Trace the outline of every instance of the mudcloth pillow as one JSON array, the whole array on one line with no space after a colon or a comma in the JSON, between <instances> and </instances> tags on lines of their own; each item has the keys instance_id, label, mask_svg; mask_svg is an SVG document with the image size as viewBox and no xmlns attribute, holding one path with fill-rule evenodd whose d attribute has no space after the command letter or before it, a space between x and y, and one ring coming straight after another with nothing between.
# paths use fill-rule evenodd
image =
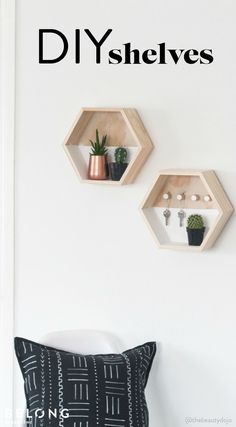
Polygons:
<instances>
[{"instance_id":1,"label":"mudcloth pillow","mask_svg":"<svg viewBox=\"0 0 236 427\"><path fill-rule=\"evenodd\" d=\"M49 347L21 338L15 338L15 349L24 380L24 385L27 404L27 426L39 427L148 427L148 411L144 392L153 360L156 350L156 342L149 342L119 354L106 354L86 355L76 354Z\"/></svg>"}]
</instances>

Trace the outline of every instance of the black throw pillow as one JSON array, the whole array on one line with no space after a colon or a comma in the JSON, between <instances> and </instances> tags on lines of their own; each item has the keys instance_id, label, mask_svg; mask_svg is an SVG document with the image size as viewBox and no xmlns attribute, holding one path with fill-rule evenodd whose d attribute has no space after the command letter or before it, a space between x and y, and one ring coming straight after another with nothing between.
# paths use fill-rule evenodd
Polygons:
<instances>
[{"instance_id":1,"label":"black throw pillow","mask_svg":"<svg viewBox=\"0 0 236 427\"><path fill-rule=\"evenodd\" d=\"M18 337L15 340L15 349L19 364L23 375L25 392L27 404L27 425L34 427L148 427L148 411L144 392L153 360L156 350L156 342L149 342L118 354L106 354L84 355L72 353L53 348Z\"/></svg>"}]
</instances>

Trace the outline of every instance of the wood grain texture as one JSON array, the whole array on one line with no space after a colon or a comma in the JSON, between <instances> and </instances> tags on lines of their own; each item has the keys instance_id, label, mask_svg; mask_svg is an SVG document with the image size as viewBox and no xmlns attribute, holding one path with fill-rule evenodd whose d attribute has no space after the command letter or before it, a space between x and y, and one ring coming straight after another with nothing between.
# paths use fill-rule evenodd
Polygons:
<instances>
[{"instance_id":1,"label":"wood grain texture","mask_svg":"<svg viewBox=\"0 0 236 427\"><path fill-rule=\"evenodd\" d=\"M153 148L153 144L136 110L132 108L83 108L81 113L74 124L64 143L64 148L72 165L82 182L89 182L85 173L86 166L83 161L79 159L78 155L75 156L73 150L70 149L71 146L90 146L90 139L94 141L96 129L98 129L100 135L107 135L107 143L108 147L114 148L119 146L123 146L131 149L136 148L135 156L130 160L126 170L118 184L128 184L133 182L149 155ZM108 184L106 183L117 185L116 181L97 181L97 183Z\"/></svg>"},{"instance_id":2,"label":"wood grain texture","mask_svg":"<svg viewBox=\"0 0 236 427\"><path fill-rule=\"evenodd\" d=\"M141 206L141 210L143 217L160 248L164 249L181 250L185 250L199 252L205 249L212 247L232 214L234 209L216 174L213 170L202 171L196 170L164 170L159 173L154 183L145 198ZM159 237L157 229L153 222L152 218L149 214L152 208L161 207L191 209L214 209L218 211L217 217L206 234L203 241L202 245L198 247L194 247L183 244L174 243L170 244L163 243ZM175 198L178 193L185 193L185 200L181 203ZM200 199L194 203L191 199L191 194L198 194ZM163 194L169 192L171 196L169 201L163 200ZM211 202L205 202L203 198L205 194L209 194L211 198Z\"/></svg>"}]
</instances>

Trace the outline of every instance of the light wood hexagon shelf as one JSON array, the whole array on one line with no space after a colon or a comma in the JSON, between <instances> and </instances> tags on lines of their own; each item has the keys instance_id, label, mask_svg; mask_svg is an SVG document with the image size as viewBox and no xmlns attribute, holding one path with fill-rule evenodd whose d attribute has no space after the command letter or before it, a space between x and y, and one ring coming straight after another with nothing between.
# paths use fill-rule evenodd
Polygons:
<instances>
[{"instance_id":1,"label":"light wood hexagon shelf","mask_svg":"<svg viewBox=\"0 0 236 427\"><path fill-rule=\"evenodd\" d=\"M64 144L65 151L71 162L71 163L82 182L118 185L131 183L134 180L153 148L152 142L136 110L129 108L83 108L71 131ZM107 134L108 138L108 147L110 155L114 152L115 148L122 145L128 149L128 166L120 181L104 180L91 180L87 178L87 174L89 159L90 144L89 139L94 140L96 128L100 134Z\"/></svg>"},{"instance_id":2,"label":"light wood hexagon shelf","mask_svg":"<svg viewBox=\"0 0 236 427\"><path fill-rule=\"evenodd\" d=\"M234 210L234 209L227 195L213 170L202 171L190 170L165 170L160 172L151 189L148 193L141 207L141 211L146 222L160 248L176 250L188 250L198 252L212 247ZM186 219L183 227L180 227L178 216L178 210L184 210L186 216L197 213L203 216L206 227L204 238L201 246L188 246L186 227ZM166 227L163 212L167 207L171 210L170 223ZM183 193L184 197L182 201L178 201L176 196ZM167 201L163 199L163 194L169 194L171 198ZM197 195L197 200L192 202L191 198L193 195ZM204 200L206 196L210 199L208 201Z\"/></svg>"}]
</instances>

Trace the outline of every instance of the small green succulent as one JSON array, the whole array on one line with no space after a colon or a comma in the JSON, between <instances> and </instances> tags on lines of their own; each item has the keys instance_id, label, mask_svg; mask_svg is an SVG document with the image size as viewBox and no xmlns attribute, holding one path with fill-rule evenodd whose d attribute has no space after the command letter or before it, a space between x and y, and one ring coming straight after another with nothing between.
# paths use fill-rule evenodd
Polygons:
<instances>
[{"instance_id":1,"label":"small green succulent","mask_svg":"<svg viewBox=\"0 0 236 427\"><path fill-rule=\"evenodd\" d=\"M98 129L96 129L96 140L94 141L90 140L92 152L89 154L94 155L101 156L106 154L108 150L107 150L106 146L107 140L107 135L102 136L102 140L100 140L99 135Z\"/></svg>"},{"instance_id":2,"label":"small green succulent","mask_svg":"<svg viewBox=\"0 0 236 427\"><path fill-rule=\"evenodd\" d=\"M190 229L200 229L204 228L204 222L202 216L197 214L193 214L195 215L190 215L187 220L187 227Z\"/></svg>"},{"instance_id":3,"label":"small green succulent","mask_svg":"<svg viewBox=\"0 0 236 427\"><path fill-rule=\"evenodd\" d=\"M116 147L115 154L115 159L116 163L121 164L125 163L125 161L127 157L127 150L123 147L118 147L117 149Z\"/></svg>"}]
</instances>

